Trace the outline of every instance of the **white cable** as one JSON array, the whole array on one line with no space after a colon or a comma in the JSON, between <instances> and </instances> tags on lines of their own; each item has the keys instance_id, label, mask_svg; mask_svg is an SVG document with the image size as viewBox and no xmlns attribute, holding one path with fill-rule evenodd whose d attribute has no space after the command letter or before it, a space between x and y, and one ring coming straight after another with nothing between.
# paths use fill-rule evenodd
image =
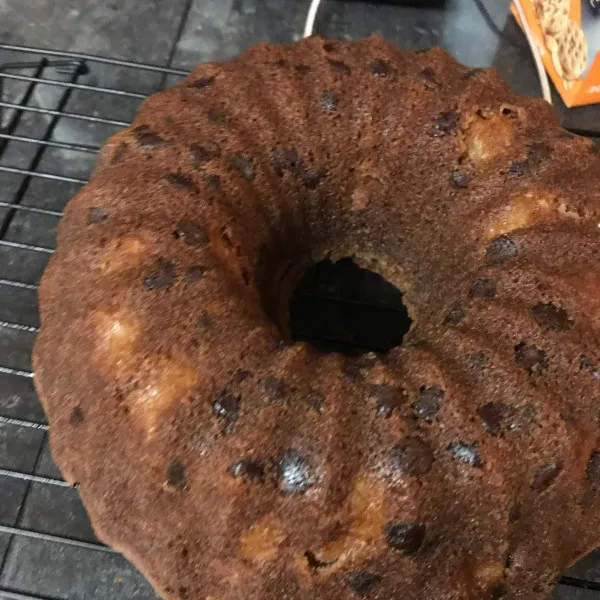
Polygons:
<instances>
[{"instance_id":1,"label":"white cable","mask_svg":"<svg viewBox=\"0 0 600 600\"><path fill-rule=\"evenodd\" d=\"M526 37L535 62L539 81L543 98L550 104L552 104L551 92L548 78L539 49L537 45L522 8L520 0L513 0Z\"/></svg>"},{"instance_id":2,"label":"white cable","mask_svg":"<svg viewBox=\"0 0 600 600\"><path fill-rule=\"evenodd\" d=\"M312 36L317 13L322 0L311 0L311 2L305 24L304 32L303 37L306 38Z\"/></svg>"}]
</instances>

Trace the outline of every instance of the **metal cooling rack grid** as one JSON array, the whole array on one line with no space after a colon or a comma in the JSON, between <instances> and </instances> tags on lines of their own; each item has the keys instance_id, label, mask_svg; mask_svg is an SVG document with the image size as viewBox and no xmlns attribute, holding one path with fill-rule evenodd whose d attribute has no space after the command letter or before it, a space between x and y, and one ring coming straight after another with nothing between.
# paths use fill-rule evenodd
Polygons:
<instances>
[{"instance_id":1,"label":"metal cooling rack grid","mask_svg":"<svg viewBox=\"0 0 600 600\"><path fill-rule=\"evenodd\" d=\"M75 490L63 481L49 454L45 417L32 387L31 348L38 329L37 298L38 280L53 250L56 225L68 200L85 184L101 142L113 132L127 125L140 102L150 93L176 81L187 73L179 70L79 54L0 44L0 257L0 600L153 600L157 598L147 583L121 556L96 540ZM583 560L560 581L555 598L600 599L600 552ZM98 86L97 72L115 86Z\"/></svg>"}]
</instances>

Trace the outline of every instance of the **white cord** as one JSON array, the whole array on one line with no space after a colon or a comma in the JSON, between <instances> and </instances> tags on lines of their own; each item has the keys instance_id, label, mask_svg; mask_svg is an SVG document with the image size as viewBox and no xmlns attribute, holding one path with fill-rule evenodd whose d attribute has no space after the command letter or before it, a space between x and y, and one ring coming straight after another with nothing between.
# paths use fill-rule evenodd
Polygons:
<instances>
[{"instance_id":1,"label":"white cord","mask_svg":"<svg viewBox=\"0 0 600 600\"><path fill-rule=\"evenodd\" d=\"M541 56L540 52L528 23L521 5L520 0L514 0L514 4L515 6L534 59L543 98L550 104L552 104L551 92L548 78Z\"/></svg>"},{"instance_id":2,"label":"white cord","mask_svg":"<svg viewBox=\"0 0 600 600\"><path fill-rule=\"evenodd\" d=\"M312 36L317 13L322 0L311 0L311 2L308 13L305 25L303 37L306 38Z\"/></svg>"}]
</instances>

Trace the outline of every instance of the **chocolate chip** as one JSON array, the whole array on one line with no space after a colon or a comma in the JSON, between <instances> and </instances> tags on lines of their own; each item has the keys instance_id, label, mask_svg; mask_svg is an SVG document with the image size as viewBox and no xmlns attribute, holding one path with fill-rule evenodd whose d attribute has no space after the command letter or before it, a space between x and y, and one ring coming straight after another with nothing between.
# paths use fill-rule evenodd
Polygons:
<instances>
[{"instance_id":1,"label":"chocolate chip","mask_svg":"<svg viewBox=\"0 0 600 600\"><path fill-rule=\"evenodd\" d=\"M457 169L452 169L450 176L450 180L453 186L457 188L466 189L469 187L470 179L470 175L465 171Z\"/></svg>"},{"instance_id":2,"label":"chocolate chip","mask_svg":"<svg viewBox=\"0 0 600 600\"><path fill-rule=\"evenodd\" d=\"M366 571L354 571L356 572L351 572L345 575L345 581L348 587L360 596L367 596L377 584L381 582L382 578L380 575Z\"/></svg>"},{"instance_id":3,"label":"chocolate chip","mask_svg":"<svg viewBox=\"0 0 600 600\"><path fill-rule=\"evenodd\" d=\"M226 389L222 389L218 393L212 404L212 412L217 418L223 422L226 430L230 429L238 419L240 412L241 401L239 396L233 394Z\"/></svg>"},{"instance_id":4,"label":"chocolate chip","mask_svg":"<svg viewBox=\"0 0 600 600\"><path fill-rule=\"evenodd\" d=\"M291 396L291 391L289 386L283 379L272 377L268 377L260 381L263 390L268 400L273 401L280 401L289 399Z\"/></svg>"},{"instance_id":5,"label":"chocolate chip","mask_svg":"<svg viewBox=\"0 0 600 600\"><path fill-rule=\"evenodd\" d=\"M595 450L591 452L587 465L586 470L586 479L594 484L600 484L600 450Z\"/></svg>"},{"instance_id":6,"label":"chocolate chip","mask_svg":"<svg viewBox=\"0 0 600 600\"><path fill-rule=\"evenodd\" d=\"M206 272L206 268L202 266L192 266L187 269L184 281L187 285L191 285L200 281L203 279Z\"/></svg>"},{"instance_id":7,"label":"chocolate chip","mask_svg":"<svg viewBox=\"0 0 600 600\"><path fill-rule=\"evenodd\" d=\"M336 112L338 103L338 98L336 93L329 90L324 92L320 96L319 101L321 106L324 111L328 113L332 113Z\"/></svg>"},{"instance_id":8,"label":"chocolate chip","mask_svg":"<svg viewBox=\"0 0 600 600\"><path fill-rule=\"evenodd\" d=\"M264 481L265 471L265 466L263 462L250 459L241 459L236 461L230 466L228 470L233 477L236 478L242 477L246 480L253 483L260 483Z\"/></svg>"},{"instance_id":9,"label":"chocolate chip","mask_svg":"<svg viewBox=\"0 0 600 600\"><path fill-rule=\"evenodd\" d=\"M75 406L71 411L69 421L70 425L77 427L81 425L85 422L85 416L83 411L80 406Z\"/></svg>"},{"instance_id":10,"label":"chocolate chip","mask_svg":"<svg viewBox=\"0 0 600 600\"><path fill-rule=\"evenodd\" d=\"M331 52L335 50L336 50L336 46L334 43L330 42L325 42L323 45L323 49L327 52Z\"/></svg>"},{"instance_id":11,"label":"chocolate chip","mask_svg":"<svg viewBox=\"0 0 600 600\"><path fill-rule=\"evenodd\" d=\"M231 383L235 385L240 383L244 381L249 377L251 376L251 372L250 371L239 368L235 370L231 379Z\"/></svg>"},{"instance_id":12,"label":"chocolate chip","mask_svg":"<svg viewBox=\"0 0 600 600\"><path fill-rule=\"evenodd\" d=\"M322 180L327 176L327 169L321 169L316 171L312 170L306 170L302 176L302 182L305 187L310 190L313 190L317 188Z\"/></svg>"},{"instance_id":13,"label":"chocolate chip","mask_svg":"<svg viewBox=\"0 0 600 600\"><path fill-rule=\"evenodd\" d=\"M475 444L470 444L460 441L456 441L449 444L448 449L456 458L477 468L482 468L485 463L481 458L478 452L477 452Z\"/></svg>"},{"instance_id":14,"label":"chocolate chip","mask_svg":"<svg viewBox=\"0 0 600 600\"><path fill-rule=\"evenodd\" d=\"M338 60L327 58L328 63L333 70L344 75L351 75L351 70L349 66L343 62Z\"/></svg>"},{"instance_id":15,"label":"chocolate chip","mask_svg":"<svg viewBox=\"0 0 600 600\"><path fill-rule=\"evenodd\" d=\"M294 66L295 72L299 75L304 75L310 72L311 71L311 67L307 65L303 64L299 64Z\"/></svg>"},{"instance_id":16,"label":"chocolate chip","mask_svg":"<svg viewBox=\"0 0 600 600\"><path fill-rule=\"evenodd\" d=\"M133 136L139 147L145 150L152 150L164 148L167 146L167 142L161 137L152 131L150 127L146 125L142 125L134 128L132 131Z\"/></svg>"},{"instance_id":17,"label":"chocolate chip","mask_svg":"<svg viewBox=\"0 0 600 600\"><path fill-rule=\"evenodd\" d=\"M426 474L431 468L433 461L433 452L429 444L420 438L416 437L407 437L402 440L392 448L391 452L392 460L396 469L402 473L406 473L407 475L418 476Z\"/></svg>"},{"instance_id":18,"label":"chocolate chip","mask_svg":"<svg viewBox=\"0 0 600 600\"><path fill-rule=\"evenodd\" d=\"M239 172L245 180L249 181L253 180L256 174L255 168L252 160L241 154L236 154L231 156L229 160L229 166L233 169Z\"/></svg>"},{"instance_id":19,"label":"chocolate chip","mask_svg":"<svg viewBox=\"0 0 600 600\"><path fill-rule=\"evenodd\" d=\"M512 502L509 506L508 511L508 518L510 522L514 522L518 521L521 517L522 513L522 508L520 503L516 502ZM512 566L513 555L509 554L506 559L506 567L509 568Z\"/></svg>"},{"instance_id":20,"label":"chocolate chip","mask_svg":"<svg viewBox=\"0 0 600 600\"><path fill-rule=\"evenodd\" d=\"M441 114L438 118L428 129L428 135L435 137L441 137L454 132L458 125L459 119L459 114L453 110L451 111L447 111Z\"/></svg>"},{"instance_id":21,"label":"chocolate chip","mask_svg":"<svg viewBox=\"0 0 600 600\"><path fill-rule=\"evenodd\" d=\"M478 413L482 421L483 426L492 436L498 436L509 428L510 425L505 422L514 415L515 411L507 405L501 402L490 402L478 408Z\"/></svg>"},{"instance_id":22,"label":"chocolate chip","mask_svg":"<svg viewBox=\"0 0 600 600\"><path fill-rule=\"evenodd\" d=\"M215 83L215 76L206 76L201 78L200 78L191 83L189 87L198 89L202 89L214 87Z\"/></svg>"},{"instance_id":23,"label":"chocolate chip","mask_svg":"<svg viewBox=\"0 0 600 600\"><path fill-rule=\"evenodd\" d=\"M443 324L449 326L454 327L458 326L465 317L465 313L463 309L459 307L454 307L449 311L444 319Z\"/></svg>"},{"instance_id":24,"label":"chocolate chip","mask_svg":"<svg viewBox=\"0 0 600 600\"><path fill-rule=\"evenodd\" d=\"M551 148L547 145L545 143L537 141L532 143L526 159L522 161L517 161L510 164L508 170L509 175L516 176L531 175L539 168L542 162L549 158L552 152Z\"/></svg>"},{"instance_id":25,"label":"chocolate chip","mask_svg":"<svg viewBox=\"0 0 600 600\"><path fill-rule=\"evenodd\" d=\"M496 293L496 285L494 281L488 278L477 278L473 280L473 281L469 291L469 296L473 298L493 298Z\"/></svg>"},{"instance_id":26,"label":"chocolate chip","mask_svg":"<svg viewBox=\"0 0 600 600\"><path fill-rule=\"evenodd\" d=\"M111 164L117 164L121 162L125 157L127 153L128 149L128 144L125 142L121 142L113 155L111 160Z\"/></svg>"},{"instance_id":27,"label":"chocolate chip","mask_svg":"<svg viewBox=\"0 0 600 600\"><path fill-rule=\"evenodd\" d=\"M107 217L102 208L98 207L89 208L87 220L88 224L98 224L102 223L106 221Z\"/></svg>"},{"instance_id":28,"label":"chocolate chip","mask_svg":"<svg viewBox=\"0 0 600 600\"><path fill-rule=\"evenodd\" d=\"M590 372L595 379L600 380L600 370L592 360L584 356L581 356L580 361L580 369Z\"/></svg>"},{"instance_id":29,"label":"chocolate chip","mask_svg":"<svg viewBox=\"0 0 600 600\"><path fill-rule=\"evenodd\" d=\"M173 172L166 175L165 179L169 184L178 189L192 191L196 193L198 192L198 188L190 177L180 172Z\"/></svg>"},{"instance_id":30,"label":"chocolate chip","mask_svg":"<svg viewBox=\"0 0 600 600\"><path fill-rule=\"evenodd\" d=\"M530 313L535 322L543 329L555 331L567 331L572 325L567 312L564 308L558 307L551 303L537 303L530 311Z\"/></svg>"},{"instance_id":31,"label":"chocolate chip","mask_svg":"<svg viewBox=\"0 0 600 600\"><path fill-rule=\"evenodd\" d=\"M535 491L542 492L549 488L554 482L562 470L562 465L557 462L549 462L539 467L536 471L535 471L531 485L531 489Z\"/></svg>"},{"instance_id":32,"label":"chocolate chip","mask_svg":"<svg viewBox=\"0 0 600 600\"><path fill-rule=\"evenodd\" d=\"M283 58L279 58L273 63L274 65L275 66L279 68L285 68L289 67L289 62Z\"/></svg>"},{"instance_id":33,"label":"chocolate chip","mask_svg":"<svg viewBox=\"0 0 600 600\"><path fill-rule=\"evenodd\" d=\"M180 586L178 590L179 596L179 598L183 600L187 600L188 598L188 591L186 587L184 586Z\"/></svg>"},{"instance_id":34,"label":"chocolate chip","mask_svg":"<svg viewBox=\"0 0 600 600\"><path fill-rule=\"evenodd\" d=\"M204 311L200 313L197 319L196 325L200 331L205 332L209 331L213 325L213 320L207 312Z\"/></svg>"},{"instance_id":35,"label":"chocolate chip","mask_svg":"<svg viewBox=\"0 0 600 600\"><path fill-rule=\"evenodd\" d=\"M221 150L219 145L214 142L206 142L202 144L196 143L190 145L190 157L194 168L198 169L202 167L207 163L221 156Z\"/></svg>"},{"instance_id":36,"label":"chocolate chip","mask_svg":"<svg viewBox=\"0 0 600 600\"><path fill-rule=\"evenodd\" d=\"M517 364L531 375L538 375L546 371L549 365L548 357L544 350L541 349L532 344L521 342L515 346L515 360Z\"/></svg>"},{"instance_id":37,"label":"chocolate chip","mask_svg":"<svg viewBox=\"0 0 600 600\"><path fill-rule=\"evenodd\" d=\"M184 218L177 223L174 234L174 238L183 240L186 245L193 247L201 247L206 245L209 240L209 235L207 229L197 222Z\"/></svg>"},{"instance_id":38,"label":"chocolate chip","mask_svg":"<svg viewBox=\"0 0 600 600\"><path fill-rule=\"evenodd\" d=\"M417 553L421 546L425 537L426 529L425 524L411 522L398 521L389 523L386 527L386 533L388 544L393 548L402 552L407 555L413 555Z\"/></svg>"},{"instance_id":39,"label":"chocolate chip","mask_svg":"<svg viewBox=\"0 0 600 600\"><path fill-rule=\"evenodd\" d=\"M398 388L385 384L370 385L370 395L376 399L376 406L377 414L382 417L389 418L397 407L401 404L402 396L402 392Z\"/></svg>"},{"instance_id":40,"label":"chocolate chip","mask_svg":"<svg viewBox=\"0 0 600 600\"><path fill-rule=\"evenodd\" d=\"M371 62L370 70L373 76L385 78L389 75L391 71L389 63L381 59L376 59Z\"/></svg>"},{"instance_id":41,"label":"chocolate chip","mask_svg":"<svg viewBox=\"0 0 600 600\"><path fill-rule=\"evenodd\" d=\"M162 290L167 290L172 286L176 279L176 271L174 263L163 258L160 258L148 267L144 276L143 283L143 287L147 290L151 291Z\"/></svg>"},{"instance_id":42,"label":"chocolate chip","mask_svg":"<svg viewBox=\"0 0 600 600\"><path fill-rule=\"evenodd\" d=\"M501 583L497 583L491 588L489 595L489 600L499 600L507 594L508 591L507 586Z\"/></svg>"},{"instance_id":43,"label":"chocolate chip","mask_svg":"<svg viewBox=\"0 0 600 600\"><path fill-rule=\"evenodd\" d=\"M501 235L490 242L486 251L486 263L489 265L497 265L502 264L516 257L519 253L520 249L518 243L506 235Z\"/></svg>"},{"instance_id":44,"label":"chocolate chip","mask_svg":"<svg viewBox=\"0 0 600 600\"><path fill-rule=\"evenodd\" d=\"M167 485L171 487L180 488L185 488L187 484L186 474L185 467L179 460L172 460L168 466L167 471Z\"/></svg>"},{"instance_id":45,"label":"chocolate chip","mask_svg":"<svg viewBox=\"0 0 600 600\"><path fill-rule=\"evenodd\" d=\"M207 112L207 116L208 120L211 124L223 127L227 126L231 121L231 117L224 111L220 109L215 107L210 107Z\"/></svg>"},{"instance_id":46,"label":"chocolate chip","mask_svg":"<svg viewBox=\"0 0 600 600\"><path fill-rule=\"evenodd\" d=\"M279 483L280 490L287 494L303 493L315 484L315 478L308 460L297 449L289 448L284 451L278 461Z\"/></svg>"},{"instance_id":47,"label":"chocolate chip","mask_svg":"<svg viewBox=\"0 0 600 600\"><path fill-rule=\"evenodd\" d=\"M418 417L422 419L433 420L436 416L441 406L445 394L443 389L437 385L428 387L422 386L420 390L417 398L412 405Z\"/></svg>"},{"instance_id":48,"label":"chocolate chip","mask_svg":"<svg viewBox=\"0 0 600 600\"><path fill-rule=\"evenodd\" d=\"M304 167L303 162L295 149L279 148L274 148L270 154L270 163L278 176L281 177L287 172L297 175L302 175L304 172Z\"/></svg>"},{"instance_id":49,"label":"chocolate chip","mask_svg":"<svg viewBox=\"0 0 600 600\"><path fill-rule=\"evenodd\" d=\"M325 406L325 399L324 395L320 392L315 390L309 390L306 394L305 399L309 406L313 409L319 413L324 412Z\"/></svg>"}]
</instances>

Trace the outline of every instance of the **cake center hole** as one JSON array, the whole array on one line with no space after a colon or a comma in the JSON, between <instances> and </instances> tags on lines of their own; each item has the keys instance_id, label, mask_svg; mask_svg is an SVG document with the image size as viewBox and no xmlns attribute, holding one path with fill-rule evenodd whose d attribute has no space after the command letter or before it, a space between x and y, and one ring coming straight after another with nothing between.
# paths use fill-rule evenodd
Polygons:
<instances>
[{"instance_id":1,"label":"cake center hole","mask_svg":"<svg viewBox=\"0 0 600 600\"><path fill-rule=\"evenodd\" d=\"M361 268L350 258L345 258L335 263L325 260L315 264L306 271L292 295L290 306L290 326L292 339L307 342L322 352L338 352L350 356L356 356L370 351L385 352L400 345L412 322L403 301L403 293L377 273Z\"/></svg>"}]
</instances>

